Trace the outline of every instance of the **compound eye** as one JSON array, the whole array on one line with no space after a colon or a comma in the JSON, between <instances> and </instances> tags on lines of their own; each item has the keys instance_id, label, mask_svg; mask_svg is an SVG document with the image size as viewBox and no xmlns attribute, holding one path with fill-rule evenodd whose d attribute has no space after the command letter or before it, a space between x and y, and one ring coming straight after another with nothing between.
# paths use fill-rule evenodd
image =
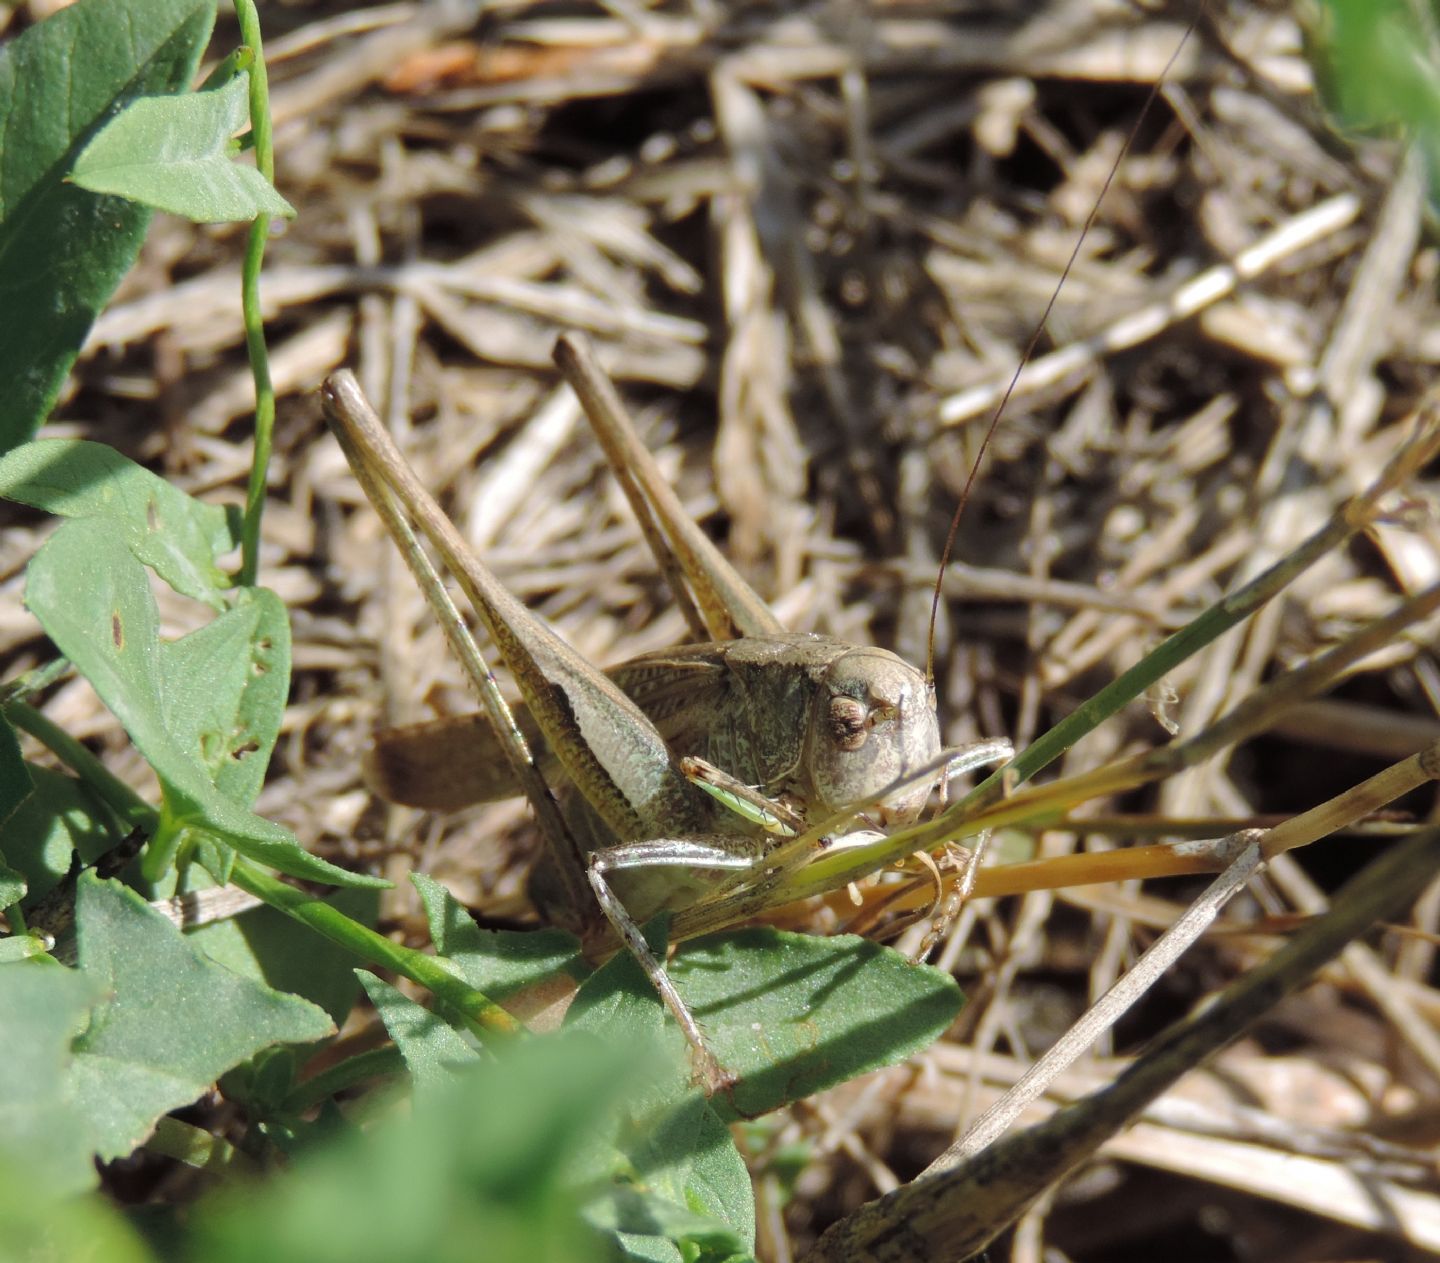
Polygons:
<instances>
[{"instance_id":1,"label":"compound eye","mask_svg":"<svg viewBox=\"0 0 1440 1263\"><path fill-rule=\"evenodd\" d=\"M845 696L837 696L830 700L828 711L828 722L831 739L836 747L845 751L856 751L865 744L869 722L869 710L864 704L853 698Z\"/></svg>"}]
</instances>

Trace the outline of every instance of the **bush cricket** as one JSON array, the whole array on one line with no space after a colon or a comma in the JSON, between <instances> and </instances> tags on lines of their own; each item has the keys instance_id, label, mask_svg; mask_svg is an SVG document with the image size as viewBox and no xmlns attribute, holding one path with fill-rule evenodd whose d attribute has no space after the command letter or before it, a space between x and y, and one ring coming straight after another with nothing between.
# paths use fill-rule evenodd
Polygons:
<instances>
[{"instance_id":1,"label":"bush cricket","mask_svg":"<svg viewBox=\"0 0 1440 1263\"><path fill-rule=\"evenodd\" d=\"M392 492L444 558L505 658L527 702L522 727L539 736L571 787L562 820L542 802L535 805L548 837L550 863L535 884L537 900L553 920L582 931L593 920L575 896L581 877L606 919L643 966L694 1048L698 1076L711 1089L727 1080L638 926L657 912L687 907L717 886L724 873L751 871L780 840L823 822L822 849L844 820L864 813L869 830L916 821L947 764L965 768L1001 761L1012 752L1008 741L986 742L965 751L942 752L933 688L924 674L887 651L787 631L680 507L626 417L618 397L581 339L566 336L557 345L557 359L579 394L665 570L703 643L643 656L601 674L512 597L485 566L467 553L457 534L400 458L349 373L335 374L324 387L326 412L367 493L381 508ZM518 792L495 730L484 716L462 716L378 734L367 770L383 797L440 810ZM436 615L448 621L454 613L441 604ZM394 531L392 511L380 508Z\"/></svg>"},{"instance_id":2,"label":"bush cricket","mask_svg":"<svg viewBox=\"0 0 1440 1263\"><path fill-rule=\"evenodd\" d=\"M640 517L665 570L686 576L676 588L703 643L643 656L602 674L511 596L467 548L398 454L349 373L337 373L325 385L325 408L360 480L411 564L463 663L476 655L452 606L391 500L398 498L453 572L516 676L528 706L519 726L540 737L574 790L562 815L542 786L528 789L549 853L535 893L551 919L594 937L594 906L641 963L694 1049L697 1077L712 1090L728 1080L637 926L658 911L674 911L676 939L722 929L786 903L839 888L911 853L934 850L1007 821L1060 815L1074 803L1157 779L1262 726L1280 699L1317 691L1343 667L1322 661L1262 688L1232 726L1000 802L997 776L933 823L915 823L941 773L1006 761L1012 752L1006 741L983 742L964 751L942 752L932 690L923 674L885 651L786 632L680 508L629 425L612 388L580 339L566 336L556 355L592 418ZM513 744L494 737L514 721L461 716L381 733L369 765L371 781L388 798L437 809L509 794L535 774L520 729ZM1383 498L1412 474L1437 442L1433 418L1420 437L1398 453L1385 477L1338 513L1330 526L1197 622L1203 629L1172 638L1107 689L1107 706L1123 705L1163 674L1173 655L1241 620L1319 556L1372 521ZM1220 871L1227 863L1223 838L1217 843L1177 843L1006 867L1047 870L1038 885L1079 884L1136 876ZM1026 779L1096 723L1102 712L1076 713L1014 762L1014 780ZM466 668L482 692L488 680L483 664ZM1350 660L1364 646L1355 639L1335 652ZM1032 873L1016 873L1012 890L1031 888ZM1420 616L1420 606L1396 614L1404 623Z\"/></svg>"}]
</instances>

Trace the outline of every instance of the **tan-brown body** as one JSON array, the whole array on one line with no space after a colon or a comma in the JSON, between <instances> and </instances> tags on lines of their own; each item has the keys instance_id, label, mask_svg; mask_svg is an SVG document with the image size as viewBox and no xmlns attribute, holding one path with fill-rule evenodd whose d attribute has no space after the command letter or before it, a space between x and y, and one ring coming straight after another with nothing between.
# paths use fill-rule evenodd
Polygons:
<instances>
[{"instance_id":1,"label":"tan-brown body","mask_svg":"<svg viewBox=\"0 0 1440 1263\"><path fill-rule=\"evenodd\" d=\"M941 750L935 706L922 674L887 651L800 633L783 633L657 651L620 664L604 674L645 713L675 757L701 758L812 823L877 796L901 779L933 765ZM392 801L441 812L518 793L487 718L475 713L379 732L365 764L374 791ZM632 913L642 918L663 907L682 908L715 882L708 870L652 867L616 874L616 884ZM733 837L732 845L759 853L772 839L757 826L693 785L674 820L671 836ZM571 794L566 816L587 850L650 839L615 839ZM879 813L888 824L909 821L920 813L934 778L888 798ZM542 771L553 779L559 767L525 708L518 707L516 721L541 758Z\"/></svg>"},{"instance_id":2,"label":"tan-brown body","mask_svg":"<svg viewBox=\"0 0 1440 1263\"><path fill-rule=\"evenodd\" d=\"M695 1051L697 1076L711 1091L730 1081L638 925L654 912L691 905L723 875L747 868L776 842L752 813L777 801L804 822L847 808L871 808L885 823L913 820L924 805L941 753L933 690L923 674L890 653L788 631L685 513L628 420L617 395L583 339L565 335L556 345L556 361L575 389L693 633L711 642L632 660L608 674L598 671L516 599L469 549L404 461L350 373L329 377L322 400L347 457L430 601L498 730L504 723L492 679L399 507L414 518L451 571L512 672L526 701L531 732L540 734L571 788L572 806L561 819L549 790L512 742L499 741L472 719L449 720L379 735L369 763L373 784L396 800L439 809L511 793L511 779L521 783L541 824L556 894L537 890L537 902L554 919L586 933L595 906L644 969ZM707 759L742 812L716 802L681 764L686 755Z\"/></svg>"}]
</instances>

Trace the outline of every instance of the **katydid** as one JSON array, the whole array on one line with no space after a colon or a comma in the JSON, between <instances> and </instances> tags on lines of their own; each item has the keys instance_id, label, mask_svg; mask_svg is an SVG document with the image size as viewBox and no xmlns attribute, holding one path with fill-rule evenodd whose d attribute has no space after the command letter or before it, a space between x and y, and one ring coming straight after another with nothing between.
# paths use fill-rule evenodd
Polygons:
<instances>
[{"instance_id":1,"label":"katydid","mask_svg":"<svg viewBox=\"0 0 1440 1263\"><path fill-rule=\"evenodd\" d=\"M726 872L749 870L775 846L777 833L794 833L844 812L868 809L871 828L907 824L918 818L945 766L932 686L923 673L885 650L786 631L723 556L685 515L632 428L612 388L579 338L561 337L556 356L580 397L668 575L684 574L677 598L705 643L644 655L602 674L520 604L465 547L399 457L348 373L335 374L325 387L326 410L363 482L379 477L431 539L475 606L526 698L519 726L548 751L541 771L560 769L569 784L563 824L570 838L551 847L552 869L585 855L585 878L607 920L642 963L695 1049L701 1076L710 1087L726 1081L683 1003L645 943L637 925L659 911L682 909L717 887ZM373 785L390 799L437 810L517 793L494 728L485 716L462 716L379 733L367 768ZM543 868L532 888L550 918L583 930L588 909L571 906L575 884ZM1009 743L994 741L966 760L972 765L1008 757Z\"/></svg>"},{"instance_id":2,"label":"katydid","mask_svg":"<svg viewBox=\"0 0 1440 1263\"><path fill-rule=\"evenodd\" d=\"M636 923L661 910L677 911L674 933L684 936L720 929L793 899L838 888L904 855L943 846L1010 820L1057 815L1079 800L1144 783L1199 755L1181 741L1082 779L1023 793L1008 805L979 797L969 811L913 826L943 768L1005 761L1011 753L1005 741L983 743L961 758L941 752L932 694L924 676L889 653L784 632L691 523L659 509L647 532L665 538L665 561L686 573L693 624L722 637L728 628L744 635L644 657L604 675L535 618L474 558L398 456L348 373L327 382L326 405L367 493L391 516L390 490L419 522L465 590L521 685L531 713L525 723L541 735L575 791L563 819L545 790L527 790L547 837L558 896L540 883L540 900L557 919L585 930L594 903L645 968L693 1046L702 1078L711 1087L726 1081L677 992L645 944ZM1340 511L1328 527L1204 617L1206 637L1216 635L1372 517L1388 491L1404 482L1435 445L1433 429L1399 452L1381 480ZM474 719L461 718L380 735L371 774L395 796L437 807L455 788L429 762L448 768L465 740L479 740ZM1224 869L1224 847L1185 843L1045 862L1047 885ZM561 339L560 357L591 414L623 416L612 390L576 340ZM1077 714L1035 743L1014 767L1024 780L1093 722ZM1165 645L1111 686L1115 694L1130 697L1161 671ZM494 797L508 782L473 768L462 776L467 793L483 780ZM866 810L898 831L891 837L852 828ZM683 759L699 754L720 765L713 776L688 773ZM1332 675L1328 667L1296 686L1311 692ZM696 782L718 778L724 806ZM773 830L787 819L800 836L780 841ZM989 894L1032 888L1030 874ZM446 599L437 582L427 594L439 610ZM487 741L483 748L515 756L510 744ZM644 464L627 456L623 481Z\"/></svg>"}]
</instances>

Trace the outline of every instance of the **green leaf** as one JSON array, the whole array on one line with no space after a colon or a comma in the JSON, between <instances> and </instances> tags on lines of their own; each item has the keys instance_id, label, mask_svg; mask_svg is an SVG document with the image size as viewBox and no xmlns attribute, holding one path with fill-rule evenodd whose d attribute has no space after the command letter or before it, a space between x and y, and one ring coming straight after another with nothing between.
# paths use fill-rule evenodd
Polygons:
<instances>
[{"instance_id":1,"label":"green leaf","mask_svg":"<svg viewBox=\"0 0 1440 1263\"><path fill-rule=\"evenodd\" d=\"M609 1045L622 1047L642 1038L668 1050L668 1066L648 1078L645 1092L631 1103L624 1128L614 1138L615 1147L630 1163L634 1182L675 1206L729 1226L747 1249L754 1249L754 1199L748 1172L717 1107L721 1099L707 1100L693 1085L681 1034L668 1018L651 984L634 958L622 951L584 983L566 1017L566 1028L588 1031ZM661 1238L633 1233L634 1222L629 1223L626 1249L637 1258L655 1257ZM663 937L652 938L652 947L664 958ZM710 1033L709 1015L698 1015ZM604 1221L604 1207L590 1207Z\"/></svg>"},{"instance_id":2,"label":"green leaf","mask_svg":"<svg viewBox=\"0 0 1440 1263\"><path fill-rule=\"evenodd\" d=\"M749 1250L736 1231L713 1217L697 1213L655 1193L636 1187L616 1186L586 1208L586 1221L624 1235L633 1257L650 1258L667 1257L645 1239L662 1238L677 1259L684 1257L673 1243L681 1243L710 1257L727 1260L751 1258Z\"/></svg>"},{"instance_id":3,"label":"green leaf","mask_svg":"<svg viewBox=\"0 0 1440 1263\"><path fill-rule=\"evenodd\" d=\"M454 1083L458 1072L475 1064L480 1058L479 1052L439 1015L409 999L397 989L367 971L356 970L360 981L401 1053L413 1081L417 1099Z\"/></svg>"},{"instance_id":4,"label":"green leaf","mask_svg":"<svg viewBox=\"0 0 1440 1263\"><path fill-rule=\"evenodd\" d=\"M631 1166L627 1178L600 1190L586 1206L587 1221L616 1231L629 1256L639 1259L668 1258L678 1245L682 1258L749 1259L754 1248L755 1218L751 1179L727 1126L684 1077L670 1080L642 1104L632 1104L627 1126L615 1140Z\"/></svg>"},{"instance_id":5,"label":"green leaf","mask_svg":"<svg viewBox=\"0 0 1440 1263\"><path fill-rule=\"evenodd\" d=\"M97 818L95 803L78 780L49 768L32 765L28 771L34 782L34 793L0 829L0 855L25 878L30 904L51 891L70 870L73 856L78 854L82 862L89 865L112 848L116 841L101 818Z\"/></svg>"},{"instance_id":6,"label":"green leaf","mask_svg":"<svg viewBox=\"0 0 1440 1263\"><path fill-rule=\"evenodd\" d=\"M582 985L565 1022L607 1041L626 1041L642 1034L663 1040L673 1056L669 1076L656 1079L652 1096L632 1110L633 1127L615 1143L629 1156L644 1187L679 1206L736 1228L748 1248L754 1248L749 1179L724 1125L735 1118L754 1116L918 1052L945 1030L959 1011L962 997L952 979L938 970L913 966L899 954L852 935L825 939L757 928L703 939L684 947L667 968L722 1064L740 1079L734 1088L707 1101L692 1087L684 1043L636 961L621 952Z\"/></svg>"},{"instance_id":7,"label":"green leaf","mask_svg":"<svg viewBox=\"0 0 1440 1263\"><path fill-rule=\"evenodd\" d=\"M76 921L81 974L104 992L85 1033L76 1041L73 1080L77 1098L88 1115L93 1147L102 1159L125 1156L143 1141L160 1115L196 1100L224 1072L273 1044L309 1042L333 1033L334 1027L321 1010L297 997L281 994L214 964L183 937L177 928L129 889L86 873L78 881Z\"/></svg>"},{"instance_id":8,"label":"green leaf","mask_svg":"<svg viewBox=\"0 0 1440 1263\"><path fill-rule=\"evenodd\" d=\"M651 1235L641 1235L617 1231L615 1235L620 1252L619 1257L626 1263L687 1263L677 1246L667 1238Z\"/></svg>"},{"instance_id":9,"label":"green leaf","mask_svg":"<svg viewBox=\"0 0 1440 1263\"><path fill-rule=\"evenodd\" d=\"M235 606L180 640L160 643L159 664L165 687L165 725L173 739L200 764L217 790L232 802L249 807L259 793L279 730L289 690L290 630L286 608L275 594L260 587L239 591Z\"/></svg>"},{"instance_id":10,"label":"green leaf","mask_svg":"<svg viewBox=\"0 0 1440 1263\"><path fill-rule=\"evenodd\" d=\"M27 1159L0 1160L0 1224L4 1225L4 1257L20 1263L155 1263L155 1258L122 1214L97 1193L80 1196L59 1193ZM87 1156L84 1166L92 1167Z\"/></svg>"},{"instance_id":11,"label":"green leaf","mask_svg":"<svg viewBox=\"0 0 1440 1263\"><path fill-rule=\"evenodd\" d=\"M99 992L95 982L44 958L0 965L0 1154L26 1168L44 1188L56 1194L68 1194L92 1186L95 1180L88 1120L74 1090L72 1044Z\"/></svg>"},{"instance_id":12,"label":"green leaf","mask_svg":"<svg viewBox=\"0 0 1440 1263\"><path fill-rule=\"evenodd\" d=\"M75 183L94 192L114 194L200 222L248 221L260 214L294 216L295 211L256 168L235 163L230 154L230 139L249 119L249 74L243 72L218 89L181 96L161 96L132 101L91 140L73 166L71 177Z\"/></svg>"},{"instance_id":13,"label":"green leaf","mask_svg":"<svg viewBox=\"0 0 1440 1263\"><path fill-rule=\"evenodd\" d=\"M63 180L72 161L97 128L116 110L134 98L181 90L192 80L215 18L215 0L148 0L143 4L80 0L0 47L0 292L0 377L7 385L0 397L0 452L29 437L45 418L93 321L136 256L152 212L138 204L81 189Z\"/></svg>"},{"instance_id":14,"label":"green leaf","mask_svg":"<svg viewBox=\"0 0 1440 1263\"><path fill-rule=\"evenodd\" d=\"M22 875L0 861L0 908L8 907L19 902L25 895L27 887Z\"/></svg>"},{"instance_id":15,"label":"green leaf","mask_svg":"<svg viewBox=\"0 0 1440 1263\"><path fill-rule=\"evenodd\" d=\"M653 1195L733 1229L745 1249L753 1249L755 1230L753 1192L749 1174L727 1126L714 1104L692 1086L684 1054L672 1060L670 1077L657 1076L648 1095L632 1106L626 1127L614 1141L632 1166L634 1179ZM639 1232L637 1224L629 1223L626 1231ZM623 1040L635 1038L617 1031Z\"/></svg>"},{"instance_id":16,"label":"green leaf","mask_svg":"<svg viewBox=\"0 0 1440 1263\"><path fill-rule=\"evenodd\" d=\"M1426 167L1431 214L1440 206L1440 61L1436 58L1433 37L1434 12L1407 0L1321 0L1303 9L1306 53L1314 76L1317 94L1328 112L1330 124L1341 133L1400 134L1417 147Z\"/></svg>"},{"instance_id":17,"label":"green leaf","mask_svg":"<svg viewBox=\"0 0 1440 1263\"><path fill-rule=\"evenodd\" d=\"M213 833L249 857L292 876L347 886L376 887L386 884L376 878L350 873L306 852L287 829L255 815L217 790L195 752L185 749L166 725L167 705L158 613L145 570L104 520L88 519L66 522L30 561L25 601L57 646L81 670L160 778L167 816L175 827L193 827Z\"/></svg>"},{"instance_id":18,"label":"green leaf","mask_svg":"<svg viewBox=\"0 0 1440 1263\"><path fill-rule=\"evenodd\" d=\"M7 965L47 957L49 953L45 940L32 933L26 933L0 937L0 965Z\"/></svg>"},{"instance_id":19,"label":"green leaf","mask_svg":"<svg viewBox=\"0 0 1440 1263\"><path fill-rule=\"evenodd\" d=\"M468 912L439 881L417 872L410 877L424 904L434 945L470 986L497 1000L563 975L577 982L591 971L581 955L579 939L561 929L517 932L480 929ZM566 992L573 989L573 984L560 986Z\"/></svg>"},{"instance_id":20,"label":"green leaf","mask_svg":"<svg viewBox=\"0 0 1440 1263\"><path fill-rule=\"evenodd\" d=\"M55 439L30 442L0 458L0 495L62 517L103 519L123 537L133 553L178 592L221 609L229 579L218 567L217 558L238 544L238 519L225 509L198 501L106 445L80 440Z\"/></svg>"},{"instance_id":21,"label":"green leaf","mask_svg":"<svg viewBox=\"0 0 1440 1263\"><path fill-rule=\"evenodd\" d=\"M559 1035L526 1041L495 1061L477 1064L456 1083L416 1101L412 1116L396 1116L360 1134L346 1134L331 1145L301 1154L282 1176L262 1186L233 1190L210 1199L192 1219L194 1237L182 1256L214 1263L349 1263L357 1259L385 1259L389 1263L473 1263L478 1258L536 1263L584 1263L612 1258L601 1238L581 1222L576 1184L588 1183L594 1132L613 1117L626 1091L645 1066L632 1045L607 1049L584 1037Z\"/></svg>"},{"instance_id":22,"label":"green leaf","mask_svg":"<svg viewBox=\"0 0 1440 1263\"><path fill-rule=\"evenodd\" d=\"M1396 124L1434 128L1440 121L1440 68L1427 58L1424 26L1408 0L1321 0L1306 46L1324 99L1344 125L1366 129Z\"/></svg>"},{"instance_id":23,"label":"green leaf","mask_svg":"<svg viewBox=\"0 0 1440 1263\"><path fill-rule=\"evenodd\" d=\"M952 977L932 968L912 965L900 954L856 936L815 937L759 928L706 937L684 946L667 968L722 1064L741 1080L734 1090L717 1096L713 1103L726 1118L753 1117L865 1073L895 1063L929 1045L952 1023L964 1000ZM659 1001L637 964L622 953L584 984L566 1020L607 1036L636 1022L658 1022Z\"/></svg>"},{"instance_id":24,"label":"green leaf","mask_svg":"<svg viewBox=\"0 0 1440 1263\"><path fill-rule=\"evenodd\" d=\"M928 966L914 965L899 953L856 936L817 937L757 928L698 940L681 951L670 971L703 1027L713 1036L715 1053L742 1080L734 1092L716 1099L723 1117L751 1117L902 1060L928 1046L948 1028L963 1007L963 996L952 977Z\"/></svg>"}]
</instances>

